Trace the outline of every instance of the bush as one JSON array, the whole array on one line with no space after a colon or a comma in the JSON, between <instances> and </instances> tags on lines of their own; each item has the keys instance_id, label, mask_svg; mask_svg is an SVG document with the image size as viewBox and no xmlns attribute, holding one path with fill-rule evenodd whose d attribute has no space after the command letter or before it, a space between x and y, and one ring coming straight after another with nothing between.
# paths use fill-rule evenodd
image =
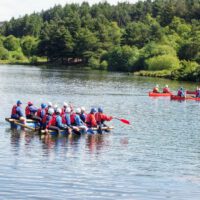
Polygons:
<instances>
[{"instance_id":1,"label":"bush","mask_svg":"<svg viewBox=\"0 0 200 200\"><path fill-rule=\"evenodd\" d=\"M197 81L199 81L200 77L200 65L199 67L198 63L189 61L182 61L179 68L175 70L172 71L172 78L178 80Z\"/></svg>"},{"instance_id":2,"label":"bush","mask_svg":"<svg viewBox=\"0 0 200 200\"><path fill-rule=\"evenodd\" d=\"M134 72L137 67L137 65L136 64L139 58L139 50L135 47L131 47L126 45L126 46L119 47L115 47L109 51L106 57L107 57L108 67L109 70L114 71L125 71L123 72L131 71L133 70Z\"/></svg>"},{"instance_id":3,"label":"bush","mask_svg":"<svg viewBox=\"0 0 200 200\"><path fill-rule=\"evenodd\" d=\"M26 60L26 58L23 54L22 52L14 51L11 53L13 59L18 61L21 60L21 61Z\"/></svg>"},{"instance_id":4,"label":"bush","mask_svg":"<svg viewBox=\"0 0 200 200\"><path fill-rule=\"evenodd\" d=\"M91 67L93 69L98 69L100 67L100 63L99 59L92 57L88 60L88 64L90 68Z\"/></svg>"},{"instance_id":5,"label":"bush","mask_svg":"<svg viewBox=\"0 0 200 200\"><path fill-rule=\"evenodd\" d=\"M145 62L147 66L147 69L150 70L154 71L158 70L171 69L178 68L179 66L179 59L177 57L170 55L159 55L161 56L157 56L147 59Z\"/></svg>"},{"instance_id":6,"label":"bush","mask_svg":"<svg viewBox=\"0 0 200 200\"><path fill-rule=\"evenodd\" d=\"M3 47L0 47L0 59L3 60L9 60L10 55L9 54L8 50Z\"/></svg>"},{"instance_id":7,"label":"bush","mask_svg":"<svg viewBox=\"0 0 200 200\"><path fill-rule=\"evenodd\" d=\"M3 43L4 47L8 50L10 51L14 51L20 48L20 46L19 39L15 38L14 36L10 35L11 36L6 37Z\"/></svg>"},{"instance_id":8,"label":"bush","mask_svg":"<svg viewBox=\"0 0 200 200\"><path fill-rule=\"evenodd\" d=\"M104 62L103 60L100 64L100 68L98 69L103 70L107 70L108 66L108 62L104 60Z\"/></svg>"}]
</instances>

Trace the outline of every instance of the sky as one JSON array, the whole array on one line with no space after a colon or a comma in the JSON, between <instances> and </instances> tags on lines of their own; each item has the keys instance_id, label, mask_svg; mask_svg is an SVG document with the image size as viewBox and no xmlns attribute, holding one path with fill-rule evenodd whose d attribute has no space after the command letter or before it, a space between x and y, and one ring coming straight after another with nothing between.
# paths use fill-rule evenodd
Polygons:
<instances>
[{"instance_id":1,"label":"sky","mask_svg":"<svg viewBox=\"0 0 200 200\"><path fill-rule=\"evenodd\" d=\"M13 17L17 18L26 14L30 14L34 12L39 12L42 10L46 10L56 5L61 4L59 5L64 5L67 3L82 3L84 0L0 0L0 21L10 20ZM131 3L134 3L138 1L139 0L107 0L108 3L113 4L117 4L117 2L122 2L127 1ZM85 0L91 4L102 2L102 0Z\"/></svg>"}]
</instances>

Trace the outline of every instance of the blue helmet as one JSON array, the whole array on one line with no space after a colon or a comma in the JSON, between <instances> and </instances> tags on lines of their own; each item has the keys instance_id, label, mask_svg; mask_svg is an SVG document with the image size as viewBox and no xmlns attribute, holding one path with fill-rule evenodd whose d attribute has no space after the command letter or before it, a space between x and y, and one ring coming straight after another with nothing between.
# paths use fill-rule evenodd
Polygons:
<instances>
[{"instance_id":1,"label":"blue helmet","mask_svg":"<svg viewBox=\"0 0 200 200\"><path fill-rule=\"evenodd\" d=\"M98 109L98 113L99 112L103 113L103 110L100 106Z\"/></svg>"},{"instance_id":2,"label":"blue helmet","mask_svg":"<svg viewBox=\"0 0 200 200\"><path fill-rule=\"evenodd\" d=\"M42 109L46 108L46 104L42 103L41 106Z\"/></svg>"},{"instance_id":3,"label":"blue helmet","mask_svg":"<svg viewBox=\"0 0 200 200\"><path fill-rule=\"evenodd\" d=\"M23 104L22 103L19 99L17 102L17 105Z\"/></svg>"},{"instance_id":4,"label":"blue helmet","mask_svg":"<svg viewBox=\"0 0 200 200\"><path fill-rule=\"evenodd\" d=\"M96 109L97 108L92 108L90 112L91 113L93 113L97 112Z\"/></svg>"}]
</instances>

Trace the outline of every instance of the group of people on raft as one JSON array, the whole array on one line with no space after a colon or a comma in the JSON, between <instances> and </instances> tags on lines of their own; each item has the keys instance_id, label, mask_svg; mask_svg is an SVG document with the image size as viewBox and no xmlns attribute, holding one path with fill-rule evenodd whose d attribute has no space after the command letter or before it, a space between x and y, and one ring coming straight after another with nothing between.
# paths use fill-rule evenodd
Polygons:
<instances>
[{"instance_id":1,"label":"group of people on raft","mask_svg":"<svg viewBox=\"0 0 200 200\"><path fill-rule=\"evenodd\" d=\"M184 97L186 97L186 93L187 93L182 86L179 90L178 88L177 95L177 96ZM197 87L195 92L195 96L196 98L200 98L200 87ZM171 93L170 89L169 88L167 84L163 89L162 93ZM156 85L153 89L153 93L160 93L159 89L159 85Z\"/></svg>"},{"instance_id":2,"label":"group of people on raft","mask_svg":"<svg viewBox=\"0 0 200 200\"><path fill-rule=\"evenodd\" d=\"M40 123L40 128L47 131L50 130L55 130L59 133L62 130L66 130L70 134L72 130L77 131L81 130L86 131L90 128L94 127L97 128L98 126L98 130L101 134L101 127L106 126L104 123L106 121L110 121L114 118L112 116L108 116L103 113L103 110L100 106L98 109L94 108L91 108L90 113L86 113L86 108L82 107L74 109L72 105L68 105L65 101L62 106L64 107L60 108L56 105L54 105L49 101L47 105L43 103L39 109L34 106L33 102L28 102L25 111L25 118L24 116L22 107L22 103L19 99L12 108L11 114L11 118L19 120L25 124L27 119L31 119L36 121Z\"/></svg>"}]
</instances>

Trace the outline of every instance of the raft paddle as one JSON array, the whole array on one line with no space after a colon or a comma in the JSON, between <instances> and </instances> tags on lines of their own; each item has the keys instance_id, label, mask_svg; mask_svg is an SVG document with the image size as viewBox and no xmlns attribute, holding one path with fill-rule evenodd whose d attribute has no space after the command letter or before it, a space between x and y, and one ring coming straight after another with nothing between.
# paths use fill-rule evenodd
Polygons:
<instances>
[{"instance_id":1,"label":"raft paddle","mask_svg":"<svg viewBox=\"0 0 200 200\"><path fill-rule=\"evenodd\" d=\"M15 120L14 119L14 123L23 127L29 129L33 131L36 131L36 129L28 126L24 124L20 123Z\"/></svg>"},{"instance_id":2,"label":"raft paddle","mask_svg":"<svg viewBox=\"0 0 200 200\"><path fill-rule=\"evenodd\" d=\"M130 122L128 120L121 118L114 117L114 119L116 119L120 121L125 124L130 125Z\"/></svg>"}]
</instances>

